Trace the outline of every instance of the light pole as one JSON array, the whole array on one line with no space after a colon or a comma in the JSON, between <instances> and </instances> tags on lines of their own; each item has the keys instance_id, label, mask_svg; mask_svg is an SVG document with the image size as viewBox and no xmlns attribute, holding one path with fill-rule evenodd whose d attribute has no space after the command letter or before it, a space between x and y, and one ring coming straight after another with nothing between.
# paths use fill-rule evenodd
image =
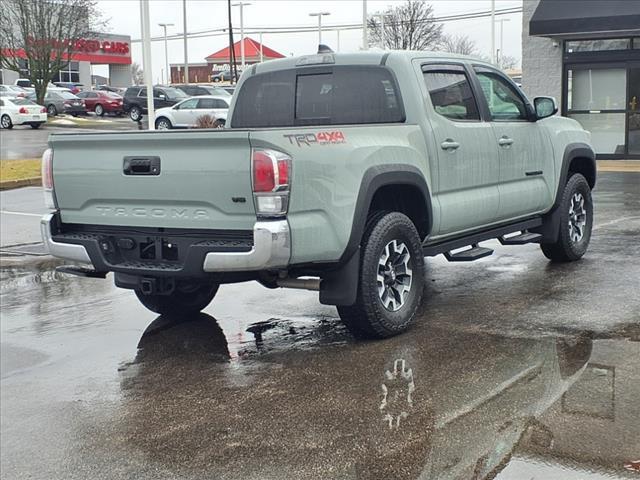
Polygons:
<instances>
[{"instance_id":1,"label":"light pole","mask_svg":"<svg viewBox=\"0 0 640 480\"><path fill-rule=\"evenodd\" d=\"M362 38L362 49L364 50L368 50L368 42L367 19L367 1L363 0L362 24L363 31Z\"/></svg>"},{"instance_id":2,"label":"light pole","mask_svg":"<svg viewBox=\"0 0 640 480\"><path fill-rule=\"evenodd\" d=\"M167 84L171 83L169 79L170 75L169 73L168 54L167 31L167 27L171 26L175 26L174 25L173 23L159 23L158 25L162 27L163 27L164 33L165 55L165 68Z\"/></svg>"},{"instance_id":3,"label":"light pole","mask_svg":"<svg viewBox=\"0 0 640 480\"><path fill-rule=\"evenodd\" d=\"M240 47L241 51L241 64L244 71L245 61L244 28L243 15L243 10L244 6L248 6L252 3L244 2L239 2L231 5L240 7L240 25L241 43Z\"/></svg>"},{"instance_id":4,"label":"light pole","mask_svg":"<svg viewBox=\"0 0 640 480\"><path fill-rule=\"evenodd\" d=\"M503 19L505 18L497 20L497 22L500 22L500 48L499 52L500 52L499 56L497 56L497 62L498 66L502 68L502 57L504 56L503 49L503 28L504 22L507 22L511 20L509 19Z\"/></svg>"},{"instance_id":5,"label":"light pole","mask_svg":"<svg viewBox=\"0 0 640 480\"><path fill-rule=\"evenodd\" d=\"M140 0L141 20L141 30L144 78L146 87L147 97L148 123L149 130L155 130L155 116L153 96L152 64L151 59L151 54L149 0ZM139 126L141 122L139 118Z\"/></svg>"},{"instance_id":6,"label":"light pole","mask_svg":"<svg viewBox=\"0 0 640 480\"><path fill-rule=\"evenodd\" d=\"M386 48L385 43L385 18L386 14L385 13L381 13L376 15L380 18L381 39L381 48L384 50Z\"/></svg>"},{"instance_id":7,"label":"light pole","mask_svg":"<svg viewBox=\"0 0 640 480\"><path fill-rule=\"evenodd\" d=\"M495 40L495 0L491 0L491 56L490 56L492 65L496 63Z\"/></svg>"},{"instance_id":8,"label":"light pole","mask_svg":"<svg viewBox=\"0 0 640 480\"><path fill-rule=\"evenodd\" d=\"M188 59L187 36L187 11L186 0L183 0L183 32L184 54L184 82L189 85L189 72Z\"/></svg>"},{"instance_id":9,"label":"light pole","mask_svg":"<svg viewBox=\"0 0 640 480\"><path fill-rule=\"evenodd\" d=\"M317 12L313 13L310 13L309 16L314 17L318 17L318 34L319 42L318 40L319 45L322 44L322 16L326 16L330 15L330 12Z\"/></svg>"}]
</instances>

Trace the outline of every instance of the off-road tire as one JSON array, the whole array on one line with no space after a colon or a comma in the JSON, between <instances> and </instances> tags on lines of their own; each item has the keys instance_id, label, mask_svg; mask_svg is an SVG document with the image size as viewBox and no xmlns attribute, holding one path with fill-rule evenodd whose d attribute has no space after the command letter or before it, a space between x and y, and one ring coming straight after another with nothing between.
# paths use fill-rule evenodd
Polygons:
<instances>
[{"instance_id":1,"label":"off-road tire","mask_svg":"<svg viewBox=\"0 0 640 480\"><path fill-rule=\"evenodd\" d=\"M420 237L412 221L400 212L375 212L367 221L361 244L361 254L356 303L351 306L338 306L338 313L349 330L357 337L382 338L390 337L401 333L408 329L412 322L422 299L424 284L424 260ZM404 244L410 255L411 283L409 292L398 310L393 311L384 306L377 279L380 267L379 262L386 246L395 239L397 245Z\"/></svg>"},{"instance_id":2,"label":"off-road tire","mask_svg":"<svg viewBox=\"0 0 640 480\"><path fill-rule=\"evenodd\" d=\"M566 262L575 261L581 258L586 252L589 245L593 223L593 204L589 184L583 175L576 173L570 177L565 186L563 191L561 201L557 213L560 217L560 222L559 230L556 242L552 243L541 243L541 249L544 255L553 262ZM584 209L586 212L586 222L582 236L578 242L571 238L572 229L570 225L571 218L570 211L572 204L572 200L575 195L580 195L584 200Z\"/></svg>"},{"instance_id":3,"label":"off-road tire","mask_svg":"<svg viewBox=\"0 0 640 480\"><path fill-rule=\"evenodd\" d=\"M141 303L148 309L156 313L163 315L187 315L199 312L209 305L217 293L219 286L218 284L194 284L185 283L181 284L177 284L175 289L170 295L150 294L144 294L139 290L135 290L135 293Z\"/></svg>"}]
</instances>

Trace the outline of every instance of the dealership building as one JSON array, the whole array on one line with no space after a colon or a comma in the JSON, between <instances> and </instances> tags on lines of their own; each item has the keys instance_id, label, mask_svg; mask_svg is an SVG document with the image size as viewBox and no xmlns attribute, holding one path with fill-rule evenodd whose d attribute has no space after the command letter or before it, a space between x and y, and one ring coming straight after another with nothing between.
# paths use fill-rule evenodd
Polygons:
<instances>
[{"instance_id":1,"label":"dealership building","mask_svg":"<svg viewBox=\"0 0 640 480\"><path fill-rule=\"evenodd\" d=\"M640 1L618 0L594 0L588 1L562 0L523 0L523 30L522 87L529 96L553 96L558 100L562 115L575 119L592 134L592 142L599 159L640 159Z\"/></svg>"},{"instance_id":2,"label":"dealership building","mask_svg":"<svg viewBox=\"0 0 640 480\"><path fill-rule=\"evenodd\" d=\"M59 73L58 78L52 81L75 82L88 86L92 85L92 66L97 65L107 65L109 72L109 84L118 87L126 87L132 84L131 67L131 36L96 33L89 38L77 40L74 44L70 60L65 69ZM23 50L11 53L20 59L20 63L24 67L20 73L5 69L0 70L0 83L7 84L13 84L16 79L26 77L29 72L29 66Z\"/></svg>"}]
</instances>

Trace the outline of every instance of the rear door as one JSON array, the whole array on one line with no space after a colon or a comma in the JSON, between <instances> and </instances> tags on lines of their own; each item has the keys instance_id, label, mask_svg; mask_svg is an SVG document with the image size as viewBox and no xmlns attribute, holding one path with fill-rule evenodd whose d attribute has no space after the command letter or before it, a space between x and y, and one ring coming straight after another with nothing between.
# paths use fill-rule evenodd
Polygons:
<instances>
[{"instance_id":1,"label":"rear door","mask_svg":"<svg viewBox=\"0 0 640 480\"><path fill-rule=\"evenodd\" d=\"M249 135L247 131L218 130L214 131L185 131L54 134L49 138L53 151L53 172L57 203L64 223L94 224L98 225L239 230L251 229L256 219L252 196ZM151 161L155 162L156 172L150 171Z\"/></svg>"},{"instance_id":2,"label":"rear door","mask_svg":"<svg viewBox=\"0 0 640 480\"><path fill-rule=\"evenodd\" d=\"M490 224L496 220L499 204L499 195L497 184L499 173L498 154L490 123L482 121L477 99L472 88L470 74L462 64L427 64L422 66L423 79L432 105L426 107L431 110L428 116L431 128L425 135L432 135L438 154L438 181L433 195L440 208L440 227L431 237L444 236Z\"/></svg>"},{"instance_id":3,"label":"rear door","mask_svg":"<svg viewBox=\"0 0 640 480\"><path fill-rule=\"evenodd\" d=\"M530 120L526 99L513 83L499 71L485 67L474 67L475 72L481 88L482 96L481 101L486 103L490 117L494 136L493 141L499 153L500 169L499 181L500 205L497 218L503 222L536 213L552 203L553 187L549 182L553 178L553 152L551 142L540 123Z\"/></svg>"}]
</instances>

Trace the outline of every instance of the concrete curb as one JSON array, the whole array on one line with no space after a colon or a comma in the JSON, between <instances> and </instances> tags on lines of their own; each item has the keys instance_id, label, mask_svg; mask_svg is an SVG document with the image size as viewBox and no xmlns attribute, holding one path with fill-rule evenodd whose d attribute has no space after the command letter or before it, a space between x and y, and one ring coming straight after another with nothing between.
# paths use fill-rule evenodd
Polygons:
<instances>
[{"instance_id":1,"label":"concrete curb","mask_svg":"<svg viewBox=\"0 0 640 480\"><path fill-rule=\"evenodd\" d=\"M0 183L0 191L8 190L30 186L42 186L42 181L41 177L33 177L29 178L16 180L2 181Z\"/></svg>"}]
</instances>

